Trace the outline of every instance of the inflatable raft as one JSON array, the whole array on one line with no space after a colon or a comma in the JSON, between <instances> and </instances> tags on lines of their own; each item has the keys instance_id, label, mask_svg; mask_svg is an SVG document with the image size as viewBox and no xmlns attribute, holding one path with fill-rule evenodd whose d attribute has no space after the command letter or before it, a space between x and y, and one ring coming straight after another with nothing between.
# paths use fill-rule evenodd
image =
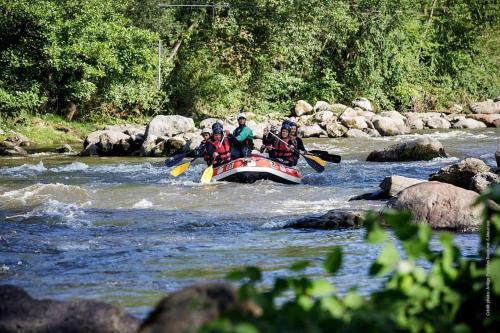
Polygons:
<instances>
[{"instance_id":1,"label":"inflatable raft","mask_svg":"<svg viewBox=\"0 0 500 333\"><path fill-rule=\"evenodd\" d=\"M260 155L255 154L247 158L240 158L218 167L214 168L213 179L217 181L224 181L246 183L252 183L259 180L269 180L281 183L290 184L301 184L302 176L298 170L284 165Z\"/></svg>"}]
</instances>

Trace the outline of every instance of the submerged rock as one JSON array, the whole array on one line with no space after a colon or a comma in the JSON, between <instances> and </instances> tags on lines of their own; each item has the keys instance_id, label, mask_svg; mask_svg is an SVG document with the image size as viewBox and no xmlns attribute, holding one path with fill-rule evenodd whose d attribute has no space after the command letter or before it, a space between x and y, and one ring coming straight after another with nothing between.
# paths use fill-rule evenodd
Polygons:
<instances>
[{"instance_id":1,"label":"submerged rock","mask_svg":"<svg viewBox=\"0 0 500 333\"><path fill-rule=\"evenodd\" d=\"M367 161L390 162L424 160L429 160L438 157L446 157L446 154L442 145L438 140L426 136L422 137L412 141L393 145L383 150L375 151L371 152L367 158Z\"/></svg>"},{"instance_id":2,"label":"submerged rock","mask_svg":"<svg viewBox=\"0 0 500 333\"><path fill-rule=\"evenodd\" d=\"M21 288L10 285L0 285L0 332L9 333L44 333L61 332L84 333L136 333L139 323L137 319L118 308L104 302L87 300L75 300L66 302L49 300L40 300L34 299Z\"/></svg>"},{"instance_id":3,"label":"submerged rock","mask_svg":"<svg viewBox=\"0 0 500 333\"><path fill-rule=\"evenodd\" d=\"M474 231L478 229L481 223L481 210L479 206L472 207L472 205L478 197L478 193L449 184L431 181L418 184L407 188L398 194L399 195L388 203L388 207L412 212L415 223L428 223L433 229L440 230L447 230L463 232Z\"/></svg>"},{"instance_id":4,"label":"submerged rock","mask_svg":"<svg viewBox=\"0 0 500 333\"><path fill-rule=\"evenodd\" d=\"M187 287L164 298L148 316L141 325L138 333L173 333L196 332L201 326L219 318L221 314L229 310L233 310L252 315L258 315L263 311L256 305L248 301L243 303L238 301L236 291L231 285L223 283L208 283Z\"/></svg>"},{"instance_id":5,"label":"submerged rock","mask_svg":"<svg viewBox=\"0 0 500 333\"><path fill-rule=\"evenodd\" d=\"M466 189L470 189L471 180L475 175L486 172L490 172L490 167L481 160L474 158L467 158L455 164L446 166L442 168L437 172L430 175L429 180L434 181L438 181L455 185Z\"/></svg>"},{"instance_id":6,"label":"submerged rock","mask_svg":"<svg viewBox=\"0 0 500 333\"><path fill-rule=\"evenodd\" d=\"M285 228L302 228L325 229L352 228L358 228L363 226L363 215L367 212L363 210L355 210L335 209L329 211L324 215L317 217L305 217L286 225Z\"/></svg>"},{"instance_id":7,"label":"submerged rock","mask_svg":"<svg viewBox=\"0 0 500 333\"><path fill-rule=\"evenodd\" d=\"M392 197L396 196L399 193L403 190L409 187L419 183L425 182L426 180L417 179L400 176L388 176L383 179L379 186L385 193Z\"/></svg>"},{"instance_id":8,"label":"submerged rock","mask_svg":"<svg viewBox=\"0 0 500 333\"><path fill-rule=\"evenodd\" d=\"M499 167L500 169L500 148L498 148L495 153L495 157L498 169Z\"/></svg>"}]
</instances>

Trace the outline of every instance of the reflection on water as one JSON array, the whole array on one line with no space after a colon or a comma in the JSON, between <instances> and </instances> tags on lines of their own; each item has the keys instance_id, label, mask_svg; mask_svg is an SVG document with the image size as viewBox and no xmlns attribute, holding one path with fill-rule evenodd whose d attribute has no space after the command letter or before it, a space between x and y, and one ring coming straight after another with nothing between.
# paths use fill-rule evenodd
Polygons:
<instances>
[{"instance_id":1,"label":"reflection on water","mask_svg":"<svg viewBox=\"0 0 500 333\"><path fill-rule=\"evenodd\" d=\"M285 185L264 181L253 184L219 183L203 186L198 182L205 165L196 163L182 177L171 178L161 159L119 158L82 158L49 154L0 160L0 282L22 286L35 296L64 299L78 297L98 298L116 303L141 317L166 292L200 281L222 279L229 270L246 265L258 265L264 269L265 283L269 283L272 278L287 273L287 268L295 261L308 259L317 264L306 271L311 277L321 274L321 260L333 245L342 245L346 255L342 271L333 279L340 293L355 285L365 294L380 286L381 280L369 279L366 273L370 263L377 255L379 249L363 242L364 230L344 230L318 231L282 229L283 225L301 216L321 213L334 208L381 208L382 202L347 202L350 197L376 189L383 177L394 174L423 179L443 166L467 156L479 157L491 165L495 164L494 153L499 144L499 129L486 129L471 131L436 131L429 134L442 142L450 157L423 162L393 163L369 163L364 161L369 152L401 141L415 138L418 134L387 138L363 139L325 139L305 140L309 148L329 150L343 156L342 164L329 164L323 174L316 174L302 160L299 165L305 177L302 185ZM474 255L477 245L477 236L473 234L457 235L464 255Z\"/></svg>"}]
</instances>

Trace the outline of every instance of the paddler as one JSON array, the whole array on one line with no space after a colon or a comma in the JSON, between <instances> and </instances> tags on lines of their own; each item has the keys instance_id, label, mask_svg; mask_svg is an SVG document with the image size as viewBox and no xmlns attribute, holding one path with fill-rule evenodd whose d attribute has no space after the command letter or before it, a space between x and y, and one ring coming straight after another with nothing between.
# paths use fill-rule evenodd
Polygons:
<instances>
[{"instance_id":1,"label":"paddler","mask_svg":"<svg viewBox=\"0 0 500 333\"><path fill-rule=\"evenodd\" d=\"M205 160L207 163L207 165L213 165L215 168L230 161L231 159L231 148L230 143L227 137L223 136L224 131L223 126L219 123L215 123L212 127L212 137L207 143L206 147Z\"/></svg>"},{"instance_id":2,"label":"paddler","mask_svg":"<svg viewBox=\"0 0 500 333\"><path fill-rule=\"evenodd\" d=\"M294 160L293 166L296 166L300 157L300 156L299 152L303 154L307 152L304 145L303 140L299 137L298 136L298 127L296 123L292 121L289 121L290 127L291 128L290 137L296 142L296 146L297 150L294 154L295 159Z\"/></svg>"},{"instance_id":3,"label":"paddler","mask_svg":"<svg viewBox=\"0 0 500 333\"><path fill-rule=\"evenodd\" d=\"M269 158L288 166L293 166L294 161L295 159L294 154L296 145L296 141L290 136L291 128L288 123L283 123L278 137L274 141L271 145L267 145L268 150L273 157Z\"/></svg>"},{"instance_id":4,"label":"paddler","mask_svg":"<svg viewBox=\"0 0 500 333\"><path fill-rule=\"evenodd\" d=\"M253 147L253 133L251 129L246 125L246 116L243 109L241 109L237 117L238 126L231 135L230 130L225 130L231 144L231 159L237 159L243 157L250 157Z\"/></svg>"},{"instance_id":5,"label":"paddler","mask_svg":"<svg viewBox=\"0 0 500 333\"><path fill-rule=\"evenodd\" d=\"M194 151L194 156L197 157L201 157L203 156L208 165L210 165L209 161L207 159L206 149L212 133L211 129L208 127L204 127L201 132L202 140L200 144Z\"/></svg>"}]
</instances>

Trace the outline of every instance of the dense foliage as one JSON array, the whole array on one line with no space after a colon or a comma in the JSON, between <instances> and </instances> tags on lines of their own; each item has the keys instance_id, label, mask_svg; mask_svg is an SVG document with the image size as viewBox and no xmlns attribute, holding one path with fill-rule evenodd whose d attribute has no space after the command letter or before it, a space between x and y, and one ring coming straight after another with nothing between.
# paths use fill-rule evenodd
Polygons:
<instances>
[{"instance_id":1,"label":"dense foliage","mask_svg":"<svg viewBox=\"0 0 500 333\"><path fill-rule=\"evenodd\" d=\"M241 0L228 2L136 0L117 1L33 0L0 1L0 111L5 112L59 112L73 103L85 111L114 111L118 115L128 115L134 112L148 114L160 111L193 115L222 115L243 105L257 113L288 112L297 99L347 102L360 95L370 98L382 109L419 110L446 107L448 103L500 96L499 9L496 0L373 0ZM158 62L156 50L159 37L163 43L161 90L156 85ZM214 7L158 7L159 3L181 4L192 3L211 3Z\"/></svg>"},{"instance_id":2,"label":"dense foliage","mask_svg":"<svg viewBox=\"0 0 500 333\"><path fill-rule=\"evenodd\" d=\"M256 317L239 313L227 313L225 317L204 328L203 332L239 332L243 333L264 332L490 332L497 331L500 323L500 188L500 184L482 196L477 202L484 205L484 220L480 248L476 257L463 258L454 244L452 234L439 233L440 250L430 244L433 237L430 227L426 224L415 225L410 223L410 215L406 213L390 212L384 215L384 219L394 232L397 242L390 241L386 232L381 227L375 214L366 217L366 241L381 245L380 255L372 265L369 272L371 276L385 276L387 280L381 290L363 298L354 289L341 296L337 295L332 284L326 279L312 280L298 273L289 277L276 278L272 289L262 291L258 286L262 273L257 267L250 267L230 274L229 278L243 281L238 293L242 300L251 300L260 306L262 313ZM323 263L327 273L334 275L342 265L342 249L336 246ZM294 271L300 271L312 263L300 262L290 268Z\"/></svg>"}]
</instances>

